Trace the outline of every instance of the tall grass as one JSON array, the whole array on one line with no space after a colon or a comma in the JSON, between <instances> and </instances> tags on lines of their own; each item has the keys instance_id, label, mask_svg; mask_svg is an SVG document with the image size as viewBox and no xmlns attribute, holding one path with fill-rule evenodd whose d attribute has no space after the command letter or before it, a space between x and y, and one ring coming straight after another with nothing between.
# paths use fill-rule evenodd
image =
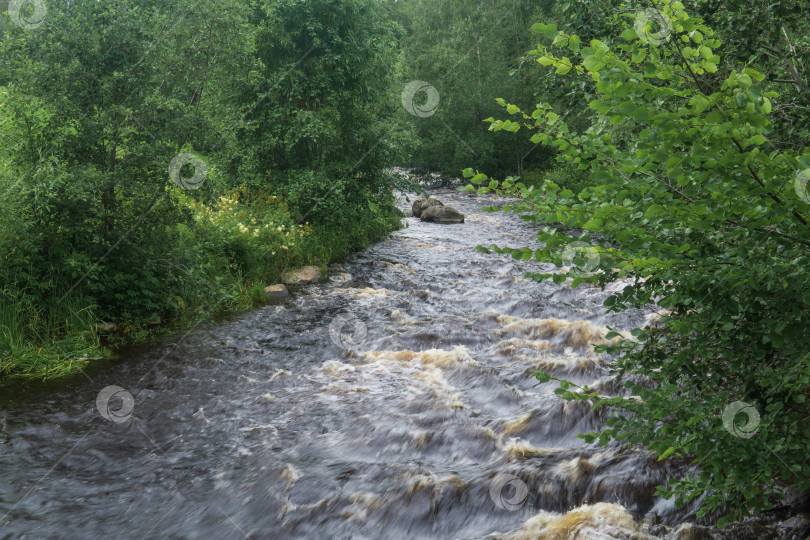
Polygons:
<instances>
[{"instance_id":1,"label":"tall grass","mask_svg":"<svg viewBox=\"0 0 810 540\"><path fill-rule=\"evenodd\" d=\"M37 275L35 271L11 274L8 268L0 271L0 379L51 379L78 373L94 360L111 357L114 348L153 339L157 333L176 331L215 317L252 308L265 302L264 286L279 282L284 271L310 264L325 268L330 263L362 249L402 225L391 201L373 202L330 225L295 224L283 201L271 197L261 204L230 194L220 205L205 205L189 200L185 201L193 216L191 223L178 225L166 237L172 244L160 259L150 261L163 270L163 280L155 286L166 299L166 308L157 314L162 322L158 328L147 324L152 314L136 313L109 305L102 307L88 291L106 282L115 283L113 276L100 276L91 288L83 285L64 295L74 284L50 275L40 275L23 283L19 276ZM103 321L118 325L114 335L100 335L98 326ZM121 290L110 284L108 296L120 295ZM0 228L13 224L3 221Z\"/></svg>"},{"instance_id":2,"label":"tall grass","mask_svg":"<svg viewBox=\"0 0 810 540\"><path fill-rule=\"evenodd\" d=\"M93 359L105 357L108 353L101 347L95 327L96 319L92 305L87 305L84 298L75 297L62 300L52 297L43 305L30 304L19 291L7 287L0 295L0 377L36 378L47 379L75 373Z\"/></svg>"}]
</instances>

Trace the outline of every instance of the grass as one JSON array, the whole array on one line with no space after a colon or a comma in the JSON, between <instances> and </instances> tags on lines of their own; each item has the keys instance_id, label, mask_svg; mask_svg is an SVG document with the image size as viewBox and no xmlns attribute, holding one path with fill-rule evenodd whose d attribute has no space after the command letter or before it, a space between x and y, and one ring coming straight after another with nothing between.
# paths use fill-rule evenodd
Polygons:
<instances>
[{"instance_id":1,"label":"grass","mask_svg":"<svg viewBox=\"0 0 810 540\"><path fill-rule=\"evenodd\" d=\"M81 298L67 298L63 303L54 298L45 306L34 306L7 290L0 297L0 377L15 376L21 378L54 378L74 373L93 358L102 358L110 355L101 345L95 327L95 319L92 306L84 306Z\"/></svg>"},{"instance_id":2,"label":"grass","mask_svg":"<svg viewBox=\"0 0 810 540\"><path fill-rule=\"evenodd\" d=\"M266 302L264 286L279 282L283 272L305 265L319 266L324 270L331 263L368 246L402 225L392 203L370 203L360 216L327 226L296 225L282 202L272 197L263 204L244 204L231 199L213 209L188 201L198 222L196 227L180 226L175 236L177 255L170 265L172 279L160 284L160 296L170 299L170 308L159 313L134 315L129 310L112 306L100 307L92 297L78 290L61 301L61 295L52 292L45 301L33 301L34 295L26 293L37 284L22 285L0 278L0 284L6 283L0 294L0 380L25 379L51 380L79 373L94 361L111 358L117 348L151 341L161 334L177 332L199 322L257 307ZM101 335L97 325L101 322L113 322L118 328L113 335ZM162 321L158 327L147 323L156 314Z\"/></svg>"}]
</instances>

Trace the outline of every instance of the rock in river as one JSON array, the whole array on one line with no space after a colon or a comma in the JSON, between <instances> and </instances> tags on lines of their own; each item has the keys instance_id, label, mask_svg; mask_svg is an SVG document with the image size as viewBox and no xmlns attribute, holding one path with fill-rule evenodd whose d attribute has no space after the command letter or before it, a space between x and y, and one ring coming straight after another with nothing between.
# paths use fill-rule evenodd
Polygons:
<instances>
[{"instance_id":1,"label":"rock in river","mask_svg":"<svg viewBox=\"0 0 810 540\"><path fill-rule=\"evenodd\" d=\"M306 266L290 272L283 274L282 281L287 285L304 285L316 282L320 278L321 273L319 268L312 266Z\"/></svg>"},{"instance_id":2,"label":"rock in river","mask_svg":"<svg viewBox=\"0 0 810 540\"><path fill-rule=\"evenodd\" d=\"M430 198L420 198L415 201L412 206L412 212L414 217L421 217L422 214L426 209L437 206L443 206L442 202L436 199Z\"/></svg>"},{"instance_id":3,"label":"rock in river","mask_svg":"<svg viewBox=\"0 0 810 540\"><path fill-rule=\"evenodd\" d=\"M285 298L290 295L285 285L281 284L275 284L266 287L265 291L267 298L272 299L280 299Z\"/></svg>"},{"instance_id":4,"label":"rock in river","mask_svg":"<svg viewBox=\"0 0 810 540\"><path fill-rule=\"evenodd\" d=\"M464 214L454 208L446 206L433 206L423 211L421 215L421 220L426 222L445 223L449 224L456 223L464 223Z\"/></svg>"}]
</instances>

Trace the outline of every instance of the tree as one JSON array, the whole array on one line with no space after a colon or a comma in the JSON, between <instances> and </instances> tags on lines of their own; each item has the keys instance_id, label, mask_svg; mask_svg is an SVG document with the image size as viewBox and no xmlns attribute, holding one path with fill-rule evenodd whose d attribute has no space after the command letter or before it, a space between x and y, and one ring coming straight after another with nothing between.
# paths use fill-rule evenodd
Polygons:
<instances>
[{"instance_id":1,"label":"tree","mask_svg":"<svg viewBox=\"0 0 810 540\"><path fill-rule=\"evenodd\" d=\"M86 295L108 315L126 312L146 317L166 309L165 286L174 279L175 270L161 262L173 242L167 238L167 227L189 219L168 194L169 176L166 171L173 158L186 147L205 149L215 144L214 123L201 109L202 97L222 75L226 57L233 73L243 60L240 26L244 21L244 9L227 0L210 3L137 2L126 0L112 4L78 2L52 9L39 29L12 28L4 39L0 82L6 90L4 146L10 180L7 186L28 215L29 225L21 255L6 266L7 280L23 284L33 282L39 285L28 289L37 304L69 294ZM131 264L136 256L142 264Z\"/></svg>"},{"instance_id":2,"label":"tree","mask_svg":"<svg viewBox=\"0 0 810 540\"><path fill-rule=\"evenodd\" d=\"M690 16L680 1L661 0L644 12L622 12L612 16L625 24L619 41L584 40L546 23L533 26L550 43L531 51L540 64L554 69L559 79L582 78L598 95L588 105L603 120L581 133L573 132L547 102L529 113L502 100L509 118L491 121L491 131L535 131L531 141L555 146L561 158L587 171L595 185L576 193L546 181L537 191L510 177L502 182L466 170L479 192L496 191L524 198L505 208L547 225L538 233L543 249L480 248L512 253L518 259L534 258L572 268L567 273L529 274L537 280L605 285L622 279L628 284L620 291L604 302L610 311L654 305L665 312L659 326L633 330L632 336L607 335L617 343L596 348L615 355L615 375L625 379L631 396L604 396L561 379L557 393L565 399L589 401L596 407L618 408L603 432L581 435L586 441L607 444L610 439L648 446L663 459L678 455L695 460L701 471L671 481L658 492L682 505L692 501L700 507L699 516L718 511L721 523L775 505L788 485L803 491L810 486L805 450L810 444L807 397L810 389L810 269L810 200L806 187L810 174L810 154L791 133L788 144L774 128L774 111L784 103L761 72L748 65L721 62L719 37L701 18ZM573 227L583 231L572 238L563 232ZM557 378L537 372L541 382Z\"/></svg>"},{"instance_id":3,"label":"tree","mask_svg":"<svg viewBox=\"0 0 810 540\"><path fill-rule=\"evenodd\" d=\"M331 222L347 219L366 203L366 196L391 196L386 190L390 182L382 172L396 148L388 136L390 107L386 102L392 85L391 68L394 64L399 27L392 21L387 3L377 0L349 0L285 1L269 0L261 3L256 19L256 57L260 66L242 95L239 105L245 112L245 124L238 134L238 151L231 156L231 167L236 178L251 184L269 185L279 194L288 198L295 213L312 221Z\"/></svg>"},{"instance_id":4,"label":"tree","mask_svg":"<svg viewBox=\"0 0 810 540\"><path fill-rule=\"evenodd\" d=\"M403 112L401 118L413 126L419 142L409 163L414 166L454 176L467 164L474 160L482 167L497 173L518 173L524 169L546 163L552 153L546 149L512 137L487 134L485 119L498 111L493 98L498 95L510 95L526 106L536 102L539 73L518 69L523 64L531 36L523 21L537 17L547 7L534 2L497 0L492 2L478 1L474 2L410 0L400 4L409 31L399 53L406 68L402 86L414 80L423 81L436 88L440 100L434 114L415 117ZM424 95L417 94L416 99L425 101Z\"/></svg>"}]
</instances>

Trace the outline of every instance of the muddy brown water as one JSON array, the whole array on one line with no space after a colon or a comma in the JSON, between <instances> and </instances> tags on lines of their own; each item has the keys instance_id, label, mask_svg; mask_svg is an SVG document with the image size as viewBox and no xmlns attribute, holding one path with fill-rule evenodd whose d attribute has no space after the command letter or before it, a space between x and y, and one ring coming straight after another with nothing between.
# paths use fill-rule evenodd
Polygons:
<instances>
[{"instance_id":1,"label":"muddy brown water","mask_svg":"<svg viewBox=\"0 0 810 540\"><path fill-rule=\"evenodd\" d=\"M655 487L685 467L630 447L589 447L575 435L603 427L606 415L556 398L553 384L540 384L529 376L538 367L608 393L616 391L609 375L609 359L594 355L589 344L600 340L609 326L627 330L646 323L648 312L605 315L602 302L610 290L531 282L521 276L527 270L551 270L550 266L475 252L475 245L536 246L534 228L513 215L489 214L481 209L492 201L447 189L433 194L467 214L464 225L436 225L406 217L407 228L331 269L328 281L299 290L289 299L136 351L85 377L2 401L0 417L0 538L547 538L551 539L738 538L778 538L777 525L762 519L723 533L709 529L691 537L688 512L654 496ZM101 408L111 419L104 419L96 403L100 391L110 385L122 388Z\"/></svg>"}]
</instances>

